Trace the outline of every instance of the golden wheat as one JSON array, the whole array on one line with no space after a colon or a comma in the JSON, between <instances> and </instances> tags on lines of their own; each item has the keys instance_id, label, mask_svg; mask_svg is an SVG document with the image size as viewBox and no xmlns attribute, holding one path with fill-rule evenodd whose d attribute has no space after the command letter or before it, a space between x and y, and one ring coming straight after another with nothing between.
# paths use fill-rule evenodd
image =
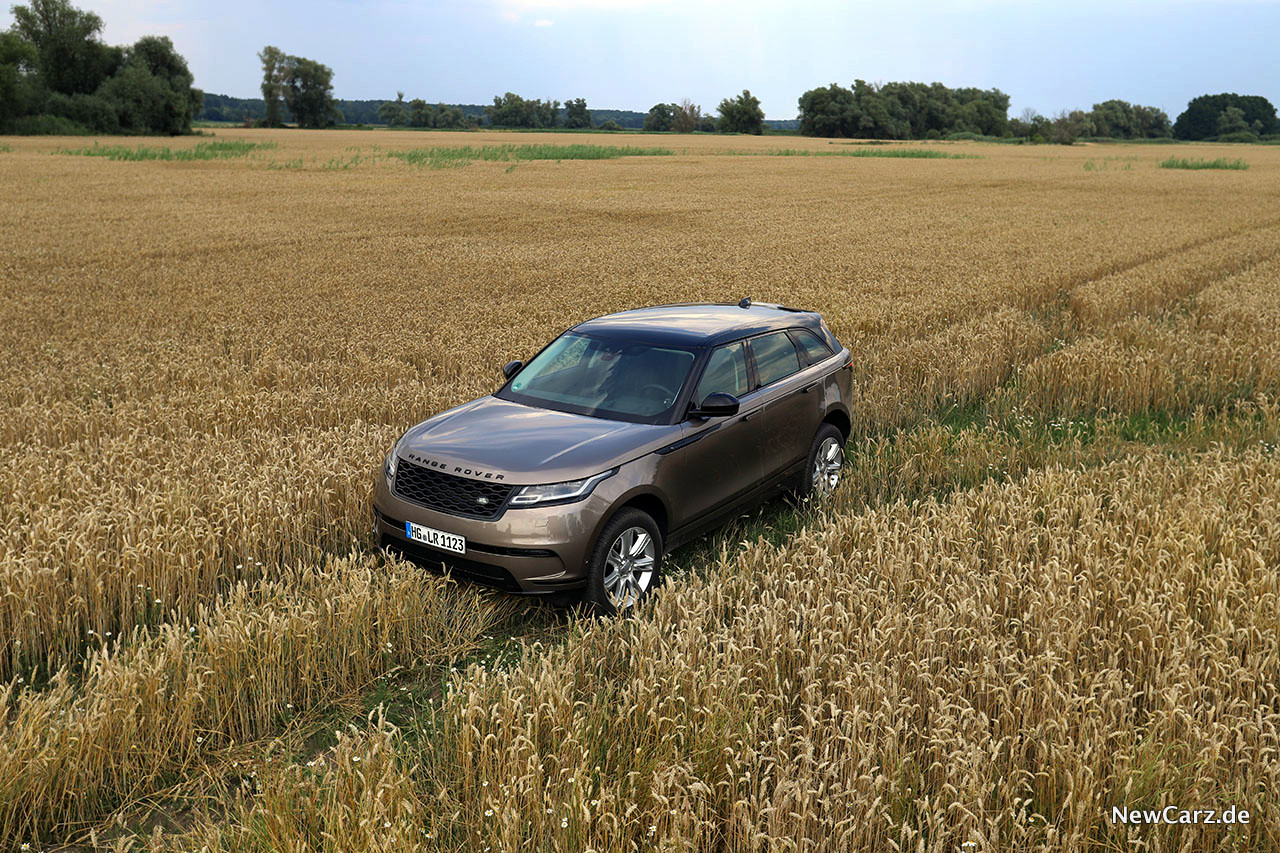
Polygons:
<instances>
[{"instance_id":1,"label":"golden wheat","mask_svg":"<svg viewBox=\"0 0 1280 853\"><path fill-rule=\"evenodd\" d=\"M1247 173L1177 173L1137 146L1133 170L1085 171L1090 150L938 144L979 160L734 156L778 148L771 140L680 138L674 156L419 169L380 155L391 148L508 143L509 134L220 131L218 136L276 142L240 161L115 162L53 154L66 140L13 139L1 163L0 227L13 236L0 263L0 846L72 835L211 763L231 740L272 737L302 714L357 692L395 667L435 669L469 652L512 606L416 578L406 566L354 553L369 548L368 480L399 430L497 384L496 364L528 355L567 324L617 308L689 300L736 301L744 295L820 309L856 356L857 431L845 505L783 551L726 552L705 569L737 593L677 581L653 614L699 589L686 628L668 617L661 672L651 663L613 659L614 670L591 669L598 630L649 638L648 619L589 630L511 676L563 698L524 708L569 739L552 750L499 731L471 758L448 750L421 755L426 777L403 754L354 785L327 769L315 790L279 767L282 800L251 800L202 842L250 847L237 823L278 811L268 847L339 845L351 826L387 815L397 834L351 838L349 850L423 843L407 824L440 819L436 798L465 808L457 843L529 840L529 790L486 819L479 792L434 788L432 778L513 770L501 750L523 750L521 772L554 773L616 739L602 718L569 732L579 713L563 699L649 703L662 725L680 727L697 749L657 740L636 775L595 797L549 783L548 844L557 837L600 847L929 846L998 831L997 838L1049 848L1111 843L1100 815L1080 805L1087 773L1127 771L1099 763L1095 732L1075 729L1064 696L1122 671L1088 655L1029 672L1006 645L977 680L989 697L964 692L961 650L985 647L941 631L1029 593L975 586L994 565L1025 581L1016 555L988 552L1010 534L987 531L960 509L930 503L859 514L883 503L1018 479L1051 463L1096 466L1133 451L1129 417L1195 418L1179 428L1187 449L1275 441L1280 305L1274 292L1280 150L1258 149ZM913 516L948 524L935 532L937 554L986 553L991 561L946 575L969 599L917 598L915 611L863 577L853 588L893 608L902 624L937 629L918 651L955 656L955 669L913 669L849 655L885 651L859 621L810 648L798 626L827 625L831 607L813 596L838 592L830 570L875 569L913 579L927 556L898 545L885 524ZM981 751L997 749L943 692L983 709L1006 701L1003 725L1043 726L1022 767L1039 799L1015 804L1006 790L964 800L981 788ZM1165 575L1203 557L1178 548L1187 537L1270 536L1257 517L1169 516L1169 556L1112 554L1088 565L1164 589ZM1010 502L1049 476L1064 498L1128 501L1142 513L1139 494L1114 494L1089 476L1033 473ZM799 656L772 661L727 636L702 650L689 645L699 632L735 628ZM850 819L871 791L891 791L892 830ZM1247 665L1260 680L1275 636L1240 623ZM456 685L455 702L495 701L495 672ZM1165 781L1180 757L1142 756L1128 778ZM629 668L634 662L695 706L661 704ZM1215 729L1169 730L1172 751L1224 742ZM1069 513L1044 529L1046 537L1091 547ZM732 777L714 752L760 734ZM1243 693L1185 700L1229 718ZM1005 697L1020 676L1047 691L1042 704ZM1044 592L1058 602L1080 593L1056 568ZM885 702L910 699L947 726L918 728L923 711L886 710ZM969 758L957 777L932 765L944 747ZM1112 475L1179 477L1148 460ZM1145 625L1118 593L1105 617ZM816 667L813 648L845 655L845 671ZM368 748L414 753L380 727ZM1220 642L1203 664L1230 668L1239 657ZM1256 726L1274 726L1274 697L1260 694ZM1239 779L1263 779L1249 740ZM1054 831L1029 821L1036 808L1054 811ZM788 140L789 147L831 151L827 140ZM408 810L375 792L402 788ZM1223 770L1203 777L1223 786L1237 777ZM766 730L758 709L783 709ZM618 136L615 144L644 146L647 138Z\"/></svg>"}]
</instances>

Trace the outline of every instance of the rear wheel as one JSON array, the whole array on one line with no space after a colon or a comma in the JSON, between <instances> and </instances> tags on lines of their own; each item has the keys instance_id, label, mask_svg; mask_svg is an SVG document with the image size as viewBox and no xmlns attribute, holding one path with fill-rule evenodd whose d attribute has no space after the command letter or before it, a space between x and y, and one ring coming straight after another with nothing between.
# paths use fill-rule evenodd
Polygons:
<instances>
[{"instance_id":1,"label":"rear wheel","mask_svg":"<svg viewBox=\"0 0 1280 853\"><path fill-rule=\"evenodd\" d=\"M588 565L588 582L583 599L597 614L610 615L630 612L659 581L663 548L662 537L657 525L647 513L629 506L616 514L604 528L593 550Z\"/></svg>"},{"instance_id":2,"label":"rear wheel","mask_svg":"<svg viewBox=\"0 0 1280 853\"><path fill-rule=\"evenodd\" d=\"M830 423L824 423L817 432L812 442L807 464L803 478L799 485L798 492L800 496L811 500L824 501L830 498L839 484L842 474L845 438L839 429Z\"/></svg>"}]
</instances>

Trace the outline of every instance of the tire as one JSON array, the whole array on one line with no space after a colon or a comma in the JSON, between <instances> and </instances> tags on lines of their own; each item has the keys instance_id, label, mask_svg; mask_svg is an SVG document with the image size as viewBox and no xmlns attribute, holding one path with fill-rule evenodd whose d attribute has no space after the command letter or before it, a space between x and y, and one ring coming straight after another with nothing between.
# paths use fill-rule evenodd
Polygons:
<instances>
[{"instance_id":1,"label":"tire","mask_svg":"<svg viewBox=\"0 0 1280 853\"><path fill-rule=\"evenodd\" d=\"M830 423L824 423L817 431L811 445L804 473L796 489L797 495L803 499L824 502L828 500L840 482L844 458L843 450L846 439L839 429ZM824 467L820 473L819 467L820 463Z\"/></svg>"},{"instance_id":2,"label":"tire","mask_svg":"<svg viewBox=\"0 0 1280 853\"><path fill-rule=\"evenodd\" d=\"M621 510L605 525L588 561L588 580L582 601L598 615L613 615L630 613L660 581L663 552L662 534L652 517L637 508L629 507ZM633 552L629 557L621 552L626 546Z\"/></svg>"}]
</instances>

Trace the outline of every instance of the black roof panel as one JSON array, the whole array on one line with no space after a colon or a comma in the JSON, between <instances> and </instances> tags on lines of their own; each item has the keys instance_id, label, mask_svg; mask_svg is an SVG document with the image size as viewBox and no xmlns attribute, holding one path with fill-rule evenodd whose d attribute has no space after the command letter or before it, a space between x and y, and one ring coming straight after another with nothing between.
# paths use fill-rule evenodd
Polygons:
<instances>
[{"instance_id":1,"label":"black roof panel","mask_svg":"<svg viewBox=\"0 0 1280 853\"><path fill-rule=\"evenodd\" d=\"M588 320L575 327L574 331L614 338L627 338L645 342L696 347L709 346L763 332L793 327L819 328L819 314L757 303L745 309L736 305L712 304L680 304L633 309Z\"/></svg>"}]
</instances>

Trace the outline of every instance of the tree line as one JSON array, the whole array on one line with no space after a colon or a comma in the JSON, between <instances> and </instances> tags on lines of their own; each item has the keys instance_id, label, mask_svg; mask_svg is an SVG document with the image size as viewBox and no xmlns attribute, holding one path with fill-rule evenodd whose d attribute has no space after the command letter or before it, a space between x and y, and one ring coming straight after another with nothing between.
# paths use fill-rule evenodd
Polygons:
<instances>
[{"instance_id":1,"label":"tree line","mask_svg":"<svg viewBox=\"0 0 1280 853\"><path fill-rule=\"evenodd\" d=\"M1191 140L1253 141L1280 132L1275 109L1265 97L1232 94L1206 95L1193 99L1174 123L1162 109L1114 99L1093 105L1091 110L1062 111L1051 119L1028 108L1019 118L1008 119L1009 96L997 89L950 88L940 83L894 82L877 85L858 80L848 89L835 83L807 91L799 99L801 135L882 139L926 139L980 137L1069 144L1083 138L1148 139L1173 138Z\"/></svg>"},{"instance_id":2,"label":"tree line","mask_svg":"<svg viewBox=\"0 0 1280 853\"><path fill-rule=\"evenodd\" d=\"M190 132L192 118L200 109L202 96L185 61L167 37L144 36L130 46L108 46L100 40L104 22L97 14L73 8L67 0L31 0L30 4L10 7L15 21L8 31L0 33L0 132L27 133L181 134Z\"/></svg>"}]
</instances>

